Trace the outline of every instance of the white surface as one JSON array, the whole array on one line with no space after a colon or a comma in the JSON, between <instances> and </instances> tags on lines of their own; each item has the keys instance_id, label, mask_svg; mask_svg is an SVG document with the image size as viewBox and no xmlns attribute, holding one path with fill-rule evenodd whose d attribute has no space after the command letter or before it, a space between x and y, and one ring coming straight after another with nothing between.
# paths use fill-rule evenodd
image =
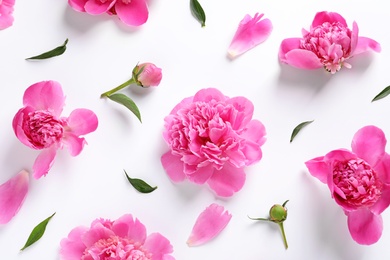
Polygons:
<instances>
[{"instance_id":1,"label":"white surface","mask_svg":"<svg viewBox=\"0 0 390 260\"><path fill-rule=\"evenodd\" d=\"M389 12L385 1L237 1L227 0L201 1L207 17L205 29L190 14L189 1L150 1L150 16L146 24L138 28L128 28L115 17L106 15L96 16L74 12L65 1L46 0L22 1L17 0L14 13L15 21L13 26L0 32L0 62L2 98L0 105L0 134L1 146L0 153L0 184L25 167L29 171L38 152L30 149L19 142L13 132L11 124L13 116L22 105L22 96L25 89L32 84L44 80L56 80L60 82L67 97L63 115L67 116L73 109L81 107L92 109L99 117L99 127L95 132L86 136L88 144L79 156L73 158L64 150L60 152L49 174L44 178L31 181L30 191L24 204L15 218L9 223L0 227L0 243L1 259L58 259L59 242L77 225L88 225L97 217L115 219L127 213L133 214L147 227L148 233L159 232L171 240L177 260L219 259L228 260L314 259L353 260L383 259L390 254L390 208L383 213L384 227L382 238L373 246L360 246L351 239L343 212L331 198L327 187L309 175L303 162L337 148L349 148L354 133L362 126L373 124L383 129L390 139L390 98L371 103L371 99L390 83L388 64L390 59ZM160 157L167 149L162 137L163 119L179 101L206 87L216 87L228 96L246 96L255 104L254 118L261 120L267 129L267 140L263 147L263 160L247 169L247 180L243 189L231 198L216 198L206 186L198 186L188 183L172 184L160 164ZM284 38L300 36L301 28L308 28L317 11L336 11L344 16L350 26L354 20L359 24L360 35L376 39L382 46L382 52L354 57L351 61L352 70L344 69L333 76L322 70L304 71L279 64L277 57L279 45ZM142 124L128 111L116 103L100 99L100 94L126 81L131 75L131 70L137 62L152 62L163 69L163 78L160 87L148 89L127 88L124 92L132 97L139 107L143 118ZM267 41L233 61L227 58L226 51L240 20L247 14L253 15L258 11L273 22L274 30ZM196 218L203 209L213 202L219 203L232 213L233 217L226 229L215 239L206 245L190 248L186 242ZM283 203L287 198L289 213L285 228L290 248L285 251L277 225L250 221L247 216L267 217L269 208L275 203ZM19 253L33 227L54 212L58 213L50 222L44 235L39 242ZM25 61L24 59L62 44L69 37L68 49L62 56L42 61ZM159 188L151 194L140 194L131 187L123 173L124 168L131 176L141 178ZM315 119L313 123L307 127L289 144L289 139L293 129L298 123Z\"/></svg>"}]
</instances>

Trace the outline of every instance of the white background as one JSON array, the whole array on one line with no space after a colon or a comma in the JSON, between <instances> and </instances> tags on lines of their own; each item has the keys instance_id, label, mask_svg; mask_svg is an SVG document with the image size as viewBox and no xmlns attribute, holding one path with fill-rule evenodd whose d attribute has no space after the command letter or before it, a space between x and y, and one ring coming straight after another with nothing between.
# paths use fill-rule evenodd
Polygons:
<instances>
[{"instance_id":1,"label":"white background","mask_svg":"<svg viewBox=\"0 0 390 260\"><path fill-rule=\"evenodd\" d=\"M31 179L30 191L19 213L7 224L0 227L0 259L58 259L59 242L73 228L80 225L89 226L93 220L100 217L114 220L130 212L146 226L148 233L159 232L169 239L174 248L174 256L179 260L220 259L226 260L291 259L351 259L355 260L382 259L390 255L390 208L383 213L384 226L382 238L374 245L362 246L353 241L348 231L345 215L331 198L328 188L308 173L303 162L338 148L349 148L354 133L363 126L372 124L381 128L390 137L390 98L371 103L372 98L389 84L390 38L388 24L390 13L385 1L317 1L236 1L228 0L200 1L208 18L203 29L191 14L188 1L149 1L149 20L141 27L131 28L123 24L114 16L93 16L75 11L68 6L67 1L42 0L28 1L16 0L13 26L0 32L0 80L2 101L0 105L0 184L24 168L30 171L38 152L21 144L15 136L11 124L13 117L22 104L22 97L26 87L43 80L59 81L67 98L63 115L67 117L73 109L84 107L93 110L99 118L98 130L86 136L88 144L79 156L71 157L66 150L60 151L49 174L40 180ZM242 190L229 199L218 198L206 187L188 183L172 184L161 165L160 156L168 149L162 138L164 118L178 102L202 89L214 86L228 96L246 96L255 106L254 118L261 120L267 129L267 140L263 147L263 157L260 162L246 169L247 180ZM301 29L309 27L317 11L335 11L344 16L350 26L354 20L358 23L360 34L377 40L382 46L382 52L362 54L349 60L353 67L332 75L322 70L306 71L279 64L277 55L280 43L285 38L301 36ZM132 68L139 62L152 62L163 69L163 79L157 88L142 89L133 86L124 90L139 106L143 120L142 124L125 108L111 101L99 99L100 94L129 79ZM227 58L227 49L241 19L247 14L253 16L258 11L273 22L274 30L267 41L232 61ZM185 243L199 213L213 202L224 206L233 216L225 230L207 245L190 248ZM289 216L284 225L290 247L285 251L277 225L249 220L247 216L267 217L269 208L276 203L282 203L288 199ZM55 212L43 237L35 244L24 251L20 251L33 227ZM25 58L47 51L63 43L69 37L68 50L61 56L41 61L26 61ZM139 194L126 180L123 170L159 188L151 194ZM300 132L293 142L288 141L295 125L308 120L316 120Z\"/></svg>"}]
</instances>

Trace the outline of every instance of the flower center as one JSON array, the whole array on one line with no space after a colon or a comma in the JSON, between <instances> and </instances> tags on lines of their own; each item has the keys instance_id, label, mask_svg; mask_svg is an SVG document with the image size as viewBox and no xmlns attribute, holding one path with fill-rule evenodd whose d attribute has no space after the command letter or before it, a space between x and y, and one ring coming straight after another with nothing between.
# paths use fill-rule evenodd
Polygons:
<instances>
[{"instance_id":1,"label":"flower center","mask_svg":"<svg viewBox=\"0 0 390 260\"><path fill-rule=\"evenodd\" d=\"M46 111L35 111L28 114L28 118L26 121L26 125L24 126L24 130L26 134L37 149L41 149L46 148L50 146L55 143L59 142L63 135L64 129L61 121L55 118L50 112Z\"/></svg>"},{"instance_id":2,"label":"flower center","mask_svg":"<svg viewBox=\"0 0 390 260\"><path fill-rule=\"evenodd\" d=\"M152 255L145 250L139 243L132 243L130 240L116 236L112 236L107 239L102 239L98 240L95 244L88 248L86 248L81 259L82 260L90 259L109 260L120 260L124 259L129 260L152 260Z\"/></svg>"},{"instance_id":3,"label":"flower center","mask_svg":"<svg viewBox=\"0 0 390 260\"><path fill-rule=\"evenodd\" d=\"M337 162L334 167L333 172L333 181L335 185L335 192L338 196L338 198L348 204L352 207L357 208L364 207L364 206L368 207L374 204L381 196L382 182L378 179L375 171L364 161L360 159L350 160L346 162Z\"/></svg>"},{"instance_id":4,"label":"flower center","mask_svg":"<svg viewBox=\"0 0 390 260\"><path fill-rule=\"evenodd\" d=\"M351 48L351 30L338 22L333 23L325 22L323 24L313 28L305 35L301 41L301 48L304 49L309 50L316 54L323 64L325 69L330 72L334 73L340 70L342 66L350 68L350 64L346 63L345 60L350 56Z\"/></svg>"}]
</instances>

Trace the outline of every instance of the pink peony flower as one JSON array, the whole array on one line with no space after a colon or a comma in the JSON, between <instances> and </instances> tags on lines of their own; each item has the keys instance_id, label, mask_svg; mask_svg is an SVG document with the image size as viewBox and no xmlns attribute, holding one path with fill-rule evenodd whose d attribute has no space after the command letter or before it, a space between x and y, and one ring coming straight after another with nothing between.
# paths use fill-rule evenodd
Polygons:
<instances>
[{"instance_id":1,"label":"pink peony flower","mask_svg":"<svg viewBox=\"0 0 390 260\"><path fill-rule=\"evenodd\" d=\"M263 14L256 13L253 18L248 14L240 21L239 25L235 34L228 49L228 53L231 58L233 58L253 48L266 40L269 36L273 30L273 26L270 20L268 19L259 20L265 15Z\"/></svg>"},{"instance_id":2,"label":"pink peony flower","mask_svg":"<svg viewBox=\"0 0 390 260\"><path fill-rule=\"evenodd\" d=\"M198 246L206 243L218 235L227 225L229 223L232 216L228 211L225 211L224 207L217 204L213 203L204 210L198 217L194 225L190 235L187 241L188 246Z\"/></svg>"},{"instance_id":3,"label":"pink peony flower","mask_svg":"<svg viewBox=\"0 0 390 260\"><path fill-rule=\"evenodd\" d=\"M13 128L17 137L22 143L31 148L38 150L42 150L33 165L33 177L37 179L47 174L53 163L58 149L62 149L65 145L72 156L77 156L82 150L86 142L82 135L95 131L98 125L98 120L95 114L91 111L87 109L76 109L71 113L69 117L59 117L64 107L65 96L59 83L55 81L43 81L34 84L27 88L23 97L23 103L24 107L17 112L13 120Z\"/></svg>"},{"instance_id":4,"label":"pink peony flower","mask_svg":"<svg viewBox=\"0 0 390 260\"><path fill-rule=\"evenodd\" d=\"M165 119L165 130L162 135L171 150L162 155L161 160L163 166L172 181L179 182L186 179L197 184L207 183L211 189L215 191L217 195L225 197L231 196L243 187L245 180L244 167L259 161L262 156L261 146L265 143L265 128L261 122L252 118L254 108L252 103L244 97L238 97L230 98L225 96L218 90L213 88L199 90L194 96L183 99L171 112Z\"/></svg>"},{"instance_id":5,"label":"pink peony flower","mask_svg":"<svg viewBox=\"0 0 390 260\"><path fill-rule=\"evenodd\" d=\"M306 165L310 173L324 183L328 185L332 196L337 204L341 206L348 219L348 227L352 237L357 243L362 244L369 245L378 241L382 232L382 219L380 214L390 205L390 155L385 152L386 139L382 130L374 126L367 126L362 128L354 135L352 143L352 152L345 149L334 150L323 156L315 158L306 162Z\"/></svg>"},{"instance_id":6,"label":"pink peony flower","mask_svg":"<svg viewBox=\"0 0 390 260\"><path fill-rule=\"evenodd\" d=\"M323 11L316 14L312 23L309 31L302 29L303 38L287 38L282 41L279 52L279 58L281 62L286 63L297 68L304 69L315 69L323 67L333 74L340 70L341 67L352 68L347 60L354 56L367 51L372 50L380 53L381 47L379 43L367 37L358 36L358 27L356 22L353 22L352 30L348 28L346 21L340 14L333 12L327 12Z\"/></svg>"},{"instance_id":7,"label":"pink peony flower","mask_svg":"<svg viewBox=\"0 0 390 260\"><path fill-rule=\"evenodd\" d=\"M137 84L145 88L153 86L157 86L160 84L162 77L162 69L157 67L155 64L151 63L144 63L137 65L133 70L133 77Z\"/></svg>"},{"instance_id":8,"label":"pink peony flower","mask_svg":"<svg viewBox=\"0 0 390 260\"><path fill-rule=\"evenodd\" d=\"M5 29L9 27L13 24L14 19L12 15L13 13L14 8L15 0L0 0L0 30L3 29Z\"/></svg>"},{"instance_id":9,"label":"pink peony flower","mask_svg":"<svg viewBox=\"0 0 390 260\"><path fill-rule=\"evenodd\" d=\"M130 26L139 26L143 24L147 21L148 17L148 8L146 0L68 0L69 5L75 10L81 12L85 12L92 15L99 15L105 13L112 15L117 15L121 21Z\"/></svg>"},{"instance_id":10,"label":"pink peony flower","mask_svg":"<svg viewBox=\"0 0 390 260\"><path fill-rule=\"evenodd\" d=\"M17 213L22 205L25 199L28 192L29 186L29 175L27 171L23 170L6 182L0 185L0 224L5 224L9 222Z\"/></svg>"},{"instance_id":11,"label":"pink peony flower","mask_svg":"<svg viewBox=\"0 0 390 260\"><path fill-rule=\"evenodd\" d=\"M153 233L147 236L146 229L144 225L137 219L133 219L132 215L127 214L114 221L98 219L92 222L90 228L82 226L76 227L69 233L68 237L61 240L60 245L60 254L62 260L84 260L101 259L120 260L124 259L129 260L174 260L175 258L169 254L173 253L173 249L168 239L158 233Z\"/></svg>"}]
</instances>

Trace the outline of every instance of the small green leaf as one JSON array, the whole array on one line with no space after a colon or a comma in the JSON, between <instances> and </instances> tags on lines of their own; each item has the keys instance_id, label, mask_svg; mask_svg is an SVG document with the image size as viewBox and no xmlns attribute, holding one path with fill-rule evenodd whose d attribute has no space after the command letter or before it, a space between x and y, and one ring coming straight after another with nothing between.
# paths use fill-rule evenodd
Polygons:
<instances>
[{"instance_id":1,"label":"small green leaf","mask_svg":"<svg viewBox=\"0 0 390 260\"><path fill-rule=\"evenodd\" d=\"M56 56L58 56L64 53L66 49L66 44L68 43L68 39L67 38L63 44L63 45L57 47L47 52L45 52L39 55L28 58L25 59L28 60L36 60L47 59Z\"/></svg>"},{"instance_id":2,"label":"small green leaf","mask_svg":"<svg viewBox=\"0 0 390 260\"><path fill-rule=\"evenodd\" d=\"M44 220L35 227L32 231L27 240L27 241L23 247L23 248L20 249L21 251L25 249L39 240L43 235L45 231L47 225L50 220L56 213L53 213L52 215Z\"/></svg>"},{"instance_id":3,"label":"small green leaf","mask_svg":"<svg viewBox=\"0 0 390 260\"><path fill-rule=\"evenodd\" d=\"M196 0L190 0L190 5L191 11L195 18L200 22L202 27L206 26L205 25L205 22L206 18L205 13L202 7L198 1Z\"/></svg>"},{"instance_id":4,"label":"small green leaf","mask_svg":"<svg viewBox=\"0 0 390 260\"><path fill-rule=\"evenodd\" d=\"M376 101L385 97L390 94L390 86L388 86L382 90L379 94L375 96L371 102Z\"/></svg>"},{"instance_id":5,"label":"small green leaf","mask_svg":"<svg viewBox=\"0 0 390 260\"><path fill-rule=\"evenodd\" d=\"M290 144L298 133L299 133L301 129L314 121L314 120L310 121L303 122L296 126L293 131L290 139Z\"/></svg>"},{"instance_id":6,"label":"small green leaf","mask_svg":"<svg viewBox=\"0 0 390 260\"><path fill-rule=\"evenodd\" d=\"M134 178L130 178L126 172L127 171L124 171L127 178L131 185L137 190L142 193L150 193L156 189L157 189L157 186L153 187L152 187L144 181L140 179Z\"/></svg>"},{"instance_id":7,"label":"small green leaf","mask_svg":"<svg viewBox=\"0 0 390 260\"><path fill-rule=\"evenodd\" d=\"M142 123L140 112L137 106L132 99L123 94L117 93L118 94L113 94L106 97L118 103L123 105L131 111L139 120Z\"/></svg>"}]
</instances>

